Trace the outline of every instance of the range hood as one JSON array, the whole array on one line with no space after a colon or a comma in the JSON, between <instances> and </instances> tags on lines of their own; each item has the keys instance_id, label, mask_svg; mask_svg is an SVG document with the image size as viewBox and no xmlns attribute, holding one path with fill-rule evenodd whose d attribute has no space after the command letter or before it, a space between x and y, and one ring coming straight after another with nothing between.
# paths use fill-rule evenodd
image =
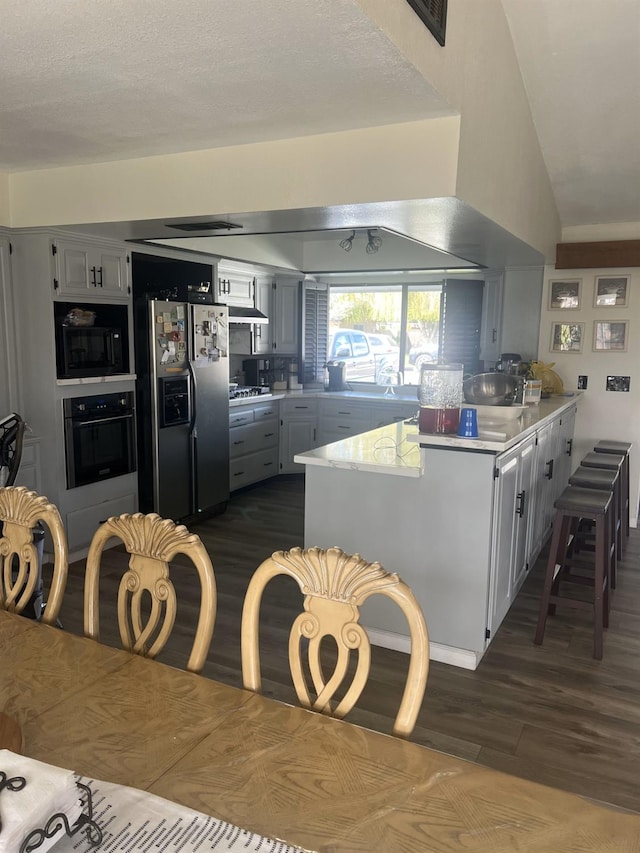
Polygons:
<instances>
[{"instance_id":1,"label":"range hood","mask_svg":"<svg viewBox=\"0 0 640 853\"><path fill-rule=\"evenodd\" d=\"M269 320L267 316L255 308L229 305L229 324L268 324Z\"/></svg>"}]
</instances>

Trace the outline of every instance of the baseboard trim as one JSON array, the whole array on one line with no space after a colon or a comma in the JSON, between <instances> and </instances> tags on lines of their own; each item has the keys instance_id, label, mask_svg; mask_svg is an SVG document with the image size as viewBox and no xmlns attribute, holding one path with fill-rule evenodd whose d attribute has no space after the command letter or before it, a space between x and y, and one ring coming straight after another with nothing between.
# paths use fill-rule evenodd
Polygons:
<instances>
[{"instance_id":1,"label":"baseboard trim","mask_svg":"<svg viewBox=\"0 0 640 853\"><path fill-rule=\"evenodd\" d=\"M466 669L475 670L484 654L468 650L430 642L430 659L436 661ZM366 627L370 642L374 645L402 652L406 654L410 654L410 640L408 636Z\"/></svg>"}]
</instances>

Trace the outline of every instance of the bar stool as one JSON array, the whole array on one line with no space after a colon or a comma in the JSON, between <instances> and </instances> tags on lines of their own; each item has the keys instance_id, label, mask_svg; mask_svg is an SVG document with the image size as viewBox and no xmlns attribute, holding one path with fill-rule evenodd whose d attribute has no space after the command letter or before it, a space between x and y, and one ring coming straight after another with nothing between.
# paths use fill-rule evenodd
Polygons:
<instances>
[{"instance_id":1,"label":"bar stool","mask_svg":"<svg viewBox=\"0 0 640 853\"><path fill-rule=\"evenodd\" d=\"M613 493L612 511L610 515L611 524L610 529L610 543L617 543L621 524L621 520L617 511L620 505L618 494L620 486L620 476L618 471L598 468L591 468L580 465L569 478L569 485ZM611 562L610 583L610 589L616 589L617 550L616 546Z\"/></svg>"},{"instance_id":2,"label":"bar stool","mask_svg":"<svg viewBox=\"0 0 640 853\"><path fill-rule=\"evenodd\" d=\"M621 484L622 496L622 526L625 537L629 537L629 510L630 500L629 493L630 471L630 451L632 444L627 442L608 440L603 440L594 445L594 451L597 453L624 455L624 460L622 470Z\"/></svg>"},{"instance_id":3,"label":"bar stool","mask_svg":"<svg viewBox=\"0 0 640 853\"><path fill-rule=\"evenodd\" d=\"M603 627L608 627L609 615L609 589L610 563L615 551L615 544L609 542L611 526L610 514L613 506L613 493L568 486L554 503L556 511L553 523L553 530L534 644L540 645L543 640L548 613L555 613L555 606L562 603L575 608L592 609L594 618L594 640L593 657L600 660L603 654ZM591 519L595 524L594 580L572 576L565 578L574 583L587 582L593 585L594 593L592 602L558 594L568 550L581 518Z\"/></svg>"},{"instance_id":4,"label":"bar stool","mask_svg":"<svg viewBox=\"0 0 640 853\"><path fill-rule=\"evenodd\" d=\"M618 504L617 513L621 520L620 529L616 538L616 542L617 556L618 560L622 559L623 547L626 543L622 536L623 522L623 504L622 471L625 457L620 454L597 452L590 452L585 455L580 463L581 466L599 469L612 470L617 470L620 477L620 487L617 494Z\"/></svg>"}]
</instances>

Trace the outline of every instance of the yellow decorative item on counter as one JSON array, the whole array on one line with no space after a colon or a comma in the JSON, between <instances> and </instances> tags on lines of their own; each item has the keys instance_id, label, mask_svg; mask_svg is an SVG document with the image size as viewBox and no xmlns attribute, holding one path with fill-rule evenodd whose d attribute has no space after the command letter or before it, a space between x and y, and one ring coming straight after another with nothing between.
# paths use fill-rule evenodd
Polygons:
<instances>
[{"instance_id":1,"label":"yellow decorative item on counter","mask_svg":"<svg viewBox=\"0 0 640 853\"><path fill-rule=\"evenodd\" d=\"M553 394L564 394L564 389L563 383L559 375L552 369L556 362L546 363L539 361L531 361L529 368L529 372L532 378L542 381L542 396L547 397Z\"/></svg>"}]
</instances>

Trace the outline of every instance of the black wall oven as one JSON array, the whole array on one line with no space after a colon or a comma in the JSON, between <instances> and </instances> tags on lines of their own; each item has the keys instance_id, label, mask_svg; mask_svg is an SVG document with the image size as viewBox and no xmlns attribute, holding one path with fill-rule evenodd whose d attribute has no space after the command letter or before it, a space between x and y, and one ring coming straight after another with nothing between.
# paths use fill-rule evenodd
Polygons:
<instances>
[{"instance_id":1,"label":"black wall oven","mask_svg":"<svg viewBox=\"0 0 640 853\"><path fill-rule=\"evenodd\" d=\"M63 403L65 430L66 462L67 485L69 489L130 473L136 470L135 457L135 426L133 392L121 392L65 399Z\"/></svg>"}]
</instances>

